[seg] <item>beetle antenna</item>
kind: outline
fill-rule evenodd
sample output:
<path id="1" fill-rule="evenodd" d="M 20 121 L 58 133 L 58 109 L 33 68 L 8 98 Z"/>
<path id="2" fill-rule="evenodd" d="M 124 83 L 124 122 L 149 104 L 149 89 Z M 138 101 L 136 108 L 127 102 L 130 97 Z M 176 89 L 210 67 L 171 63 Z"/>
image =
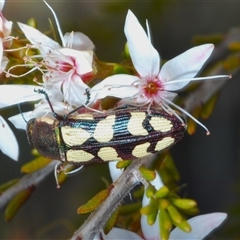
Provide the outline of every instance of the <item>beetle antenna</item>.
<path id="1" fill-rule="evenodd" d="M 18 108 L 21 115 L 23 119 L 27 124 L 28 122 L 24 116 L 22 110 L 20 103 L 18 103 Z"/>
<path id="2" fill-rule="evenodd" d="M 68 175 L 73 174 L 81 170 L 84 166 L 85 165 L 82 165 L 75 169 L 68 172 L 66 172 L 67 168 L 73 166 L 71 165 L 66 165 L 66 168 L 63 170 L 65 170 L 65 174 Z"/>
<path id="3" fill-rule="evenodd" d="M 58 120 L 60 120 L 63 118 L 57 114 L 54 110 L 48 95 L 46 91 L 42 89 L 34 89 L 35 92 L 45 95 L 46 101 L 47 101 L 52 112 L 54 117 Z"/>
<path id="4" fill-rule="evenodd" d="M 88 104 L 90 101 L 90 95 L 91 97 L 90 93 L 90 89 L 88 88 L 85 89 L 85 90 L 87 98 L 87 99 L 84 105 L 88 105 Z"/>

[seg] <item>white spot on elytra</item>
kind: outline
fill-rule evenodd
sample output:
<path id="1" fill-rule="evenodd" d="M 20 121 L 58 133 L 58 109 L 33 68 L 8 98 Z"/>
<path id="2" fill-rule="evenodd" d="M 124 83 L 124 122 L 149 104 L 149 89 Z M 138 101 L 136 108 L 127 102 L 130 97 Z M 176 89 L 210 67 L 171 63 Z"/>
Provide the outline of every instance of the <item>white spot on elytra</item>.
<path id="1" fill-rule="evenodd" d="M 72 150 L 67 151 L 66 155 L 67 157 L 67 161 L 78 162 L 86 162 L 92 160 L 94 157 L 95 156 L 90 153 L 86 152 L 82 150 L 76 150 L 70 149 Z"/>
<path id="2" fill-rule="evenodd" d="M 64 142 L 70 146 L 77 146 L 81 145 L 90 138 L 90 133 L 83 129 L 79 128 L 73 128 L 69 126 L 65 126 L 61 128 L 62 134 L 62 135 Z"/>
<path id="3" fill-rule="evenodd" d="M 152 153 L 147 152 L 147 148 L 151 145 L 150 144 L 149 142 L 145 142 L 147 143 L 140 144 L 135 147 L 132 152 L 133 153 L 131 154 L 137 158 L 141 158 L 151 154 Z"/>
<path id="4" fill-rule="evenodd" d="M 155 147 L 155 151 L 160 151 L 170 146 L 175 141 L 174 138 L 170 137 L 166 137 L 161 140 L 159 141 L 158 142 Z"/>
<path id="5" fill-rule="evenodd" d="M 146 117 L 146 114 L 143 112 L 132 112 L 131 115 L 131 117 L 128 123 L 127 128 L 130 133 L 134 136 L 148 135 L 148 131 L 145 129 L 144 129 L 142 124 Z"/>
<path id="6" fill-rule="evenodd" d="M 167 118 L 153 116 L 149 122 L 155 131 L 159 131 L 164 132 L 170 131 L 173 126 L 170 120 L 166 119 Z"/>
<path id="7" fill-rule="evenodd" d="M 102 147 L 98 152 L 98 156 L 104 161 L 111 161 L 122 160 L 122 159 L 118 157 L 118 154 L 114 148 L 110 147 Z"/>
<path id="8" fill-rule="evenodd" d="M 104 119 L 98 122 L 95 130 L 93 136 L 97 141 L 102 143 L 103 142 L 108 142 L 112 139 L 114 135 L 113 126 L 115 122 L 115 115 L 111 115 L 109 116 L 108 116 Z"/>

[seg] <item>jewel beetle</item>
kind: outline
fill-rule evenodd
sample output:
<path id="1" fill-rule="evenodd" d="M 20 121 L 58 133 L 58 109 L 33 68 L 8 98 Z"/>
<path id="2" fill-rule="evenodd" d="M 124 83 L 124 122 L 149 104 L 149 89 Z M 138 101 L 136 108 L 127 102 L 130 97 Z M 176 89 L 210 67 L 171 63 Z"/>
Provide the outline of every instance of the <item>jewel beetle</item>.
<path id="1" fill-rule="evenodd" d="M 91 163 L 124 160 L 132 160 L 142 158 L 158 152 L 170 147 L 183 138 L 186 127 L 185 123 L 180 118 L 161 109 L 152 109 L 131 107 L 121 108 L 101 113 L 97 112 L 91 112 L 74 115 L 68 114 L 62 116 L 55 113 L 46 92 L 40 91 L 40 93 L 44 93 L 51 109 L 53 113 L 54 118 L 46 116 L 28 121 L 27 128 L 27 136 L 30 144 L 44 157 L 74 164 L 82 165 Z"/>

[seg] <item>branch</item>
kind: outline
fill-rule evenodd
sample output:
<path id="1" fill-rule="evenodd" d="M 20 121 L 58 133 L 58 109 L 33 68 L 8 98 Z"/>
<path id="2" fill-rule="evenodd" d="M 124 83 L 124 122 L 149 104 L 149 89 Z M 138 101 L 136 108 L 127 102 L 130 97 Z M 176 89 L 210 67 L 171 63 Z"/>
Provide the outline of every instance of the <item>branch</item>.
<path id="1" fill-rule="evenodd" d="M 134 160 L 131 164 L 122 174 L 115 183 L 113 183 L 114 188 L 112 189 L 108 198 L 93 212 L 80 228 L 76 231 L 71 239 L 74 240 L 80 239 L 85 240 L 92 240 L 95 236 L 101 232 L 108 219 L 122 202 L 126 195 L 137 185 L 141 182 L 145 184 L 146 182 L 141 175 L 139 171 L 139 167 L 145 162 L 150 161 L 150 157 L 139 160 Z"/>
<path id="2" fill-rule="evenodd" d="M 16 195 L 21 191 L 28 188 L 32 186 L 36 186 L 48 176 L 46 175 L 48 175 L 54 171 L 55 166 L 58 161 L 56 160 L 51 161 L 48 165 L 41 169 L 32 173 L 26 175 L 16 184 L 5 191 L 0 195 L 0 209 L 3 209 L 8 202 Z"/>

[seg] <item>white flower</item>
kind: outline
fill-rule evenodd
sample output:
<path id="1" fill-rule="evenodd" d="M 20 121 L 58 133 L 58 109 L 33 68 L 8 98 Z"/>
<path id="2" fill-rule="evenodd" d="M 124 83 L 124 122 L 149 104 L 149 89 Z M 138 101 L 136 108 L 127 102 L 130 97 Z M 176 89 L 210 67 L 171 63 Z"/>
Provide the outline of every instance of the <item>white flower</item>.
<path id="1" fill-rule="evenodd" d="M 0 1 L 0 11 L 2 11 L 5 4 L 5 0 L 1 0 L 3 1 Z"/>
<path id="2" fill-rule="evenodd" d="M 4 48 L 8 46 L 10 41 L 11 44 L 12 37 L 10 35 L 12 28 L 12 22 L 7 20 L 3 15 L 1 11 L 2 11 L 3 7 L 4 7 L 5 1 L 1 1 L 0 4 L 0 73 L 5 70 L 6 66 L 7 66 L 8 60 L 3 54 Z"/>
<path id="3" fill-rule="evenodd" d="M 208 235 L 215 229 L 219 227 L 224 221 L 226 219 L 227 215 L 226 213 L 209 213 L 211 214 L 206 214 L 197 216 L 190 219 L 188 221 L 192 228 L 191 232 L 187 233 L 183 231 L 178 228 L 173 229 L 170 234 L 169 239 L 170 240 L 188 239 L 191 240 L 195 239 L 199 240 L 203 239 Z M 93 240 L 102 239 L 104 240 L 121 239 L 150 240 L 161 240 L 159 236 L 154 234 L 153 226 L 150 226 L 146 224 L 145 225 L 144 239 L 135 233 L 130 231 L 118 228 L 114 228 L 106 235 L 102 234 L 101 239 L 98 235 Z"/>
<path id="4" fill-rule="evenodd" d="M 40 88 L 33 85 L 27 85 L 3 84 L 1 85 L 0 86 L 0 97 L 1 95 L 0 102 L 0 109 L 2 108 L 11 106 L 19 103 L 31 101 L 36 101 L 41 99 L 45 97 L 44 96 L 33 91 L 35 90 L 33 89 Z"/>
<path id="5" fill-rule="evenodd" d="M 2 84 L 4 85 L 0 85 L 0 109 L 3 108 L 9 107 L 13 105 L 18 104 L 25 102 L 37 101 L 42 99 L 44 96 L 33 91 L 37 88 L 40 89 L 40 87 L 38 87 L 31 85 L 17 85 L 13 84 L 9 85 Z M 26 124 L 25 120 L 27 121 L 31 118 L 36 117 L 34 116 L 31 110 L 31 112 L 19 114 L 8 119 L 15 125 L 16 129 L 17 128 L 26 130 Z M 41 112 L 41 116 L 47 113 L 47 111 L 46 110 Z M 1 137 L 2 144 L 4 144 L 4 141 Z M 25 119 L 23 119 L 22 114 L 23 114 Z M 49 113 L 49 108 L 48 111 Z"/>
<path id="6" fill-rule="evenodd" d="M 8 21 L 3 15 L 0 11 L 0 37 L 2 38 L 6 38 L 10 35 L 12 28 L 12 21 Z"/>
<path id="7" fill-rule="evenodd" d="M 137 76 L 122 74 L 111 76 L 94 86 L 91 90 L 91 103 L 107 96 L 113 96 L 126 100 L 123 102 L 132 105 L 148 105 L 150 109 L 150 105 L 157 105 L 168 111 L 173 112 L 168 105 L 172 105 L 186 114 L 191 117 L 200 124 L 197 120 L 193 118 L 190 114 L 174 104 L 172 101 L 177 95 L 176 91 L 181 89 L 187 85 L 191 81 L 215 78 L 224 77 L 229 77 L 227 76 L 214 76 L 206 78 L 194 78 L 211 54 L 214 48 L 213 44 L 207 44 L 195 47 L 189 50 L 167 62 L 160 68 L 160 58 L 156 49 L 152 46 L 149 34 L 147 35 L 132 12 L 129 10 L 127 15 L 124 29 L 130 54 L 134 67 L 137 72 Z"/>
<path id="8" fill-rule="evenodd" d="M 41 71 L 43 75 L 43 85 L 48 92 L 51 92 L 52 98 L 57 101 L 63 101 L 68 103 L 69 105 L 77 107 L 84 104 L 86 100 L 86 91 L 89 87 L 85 83 L 91 75 L 93 70 L 92 66 L 93 58 L 93 52 L 94 46 L 91 40 L 87 36 L 82 33 L 77 32 L 67 33 L 63 36 L 56 16 L 52 8 L 44 1 L 53 13 L 57 24 L 63 47 L 62 47 L 56 42 L 36 29 L 23 23 L 18 23 L 19 26 L 32 45 L 29 47 L 39 49 L 40 53 L 39 55 L 27 56 L 25 57 L 26 65 L 33 67 L 30 71 L 37 69 Z"/>
<path id="9" fill-rule="evenodd" d="M 11 84 L 13 85 L 0 85 L 0 109 L 3 108 L 8 107 L 15 104 L 28 101 L 33 101 L 41 99 L 43 96 L 34 92 L 34 90 L 35 86 L 25 85 L 17 85 Z M 19 149 L 17 141 L 15 136 L 11 129 L 5 120 L 0 116 L 0 150 L 5 154 L 17 162 L 19 154 Z M 20 115 L 18 119 L 16 122 L 18 125 L 23 125 L 25 130 L 26 128 L 26 123 Z"/>
<path id="10" fill-rule="evenodd" d="M 16 161 L 18 160 L 19 152 L 19 147 L 15 136 L 11 129 L 7 123 L 2 117 L 0 114 L 0 150 L 6 155 L 12 159 Z"/>

